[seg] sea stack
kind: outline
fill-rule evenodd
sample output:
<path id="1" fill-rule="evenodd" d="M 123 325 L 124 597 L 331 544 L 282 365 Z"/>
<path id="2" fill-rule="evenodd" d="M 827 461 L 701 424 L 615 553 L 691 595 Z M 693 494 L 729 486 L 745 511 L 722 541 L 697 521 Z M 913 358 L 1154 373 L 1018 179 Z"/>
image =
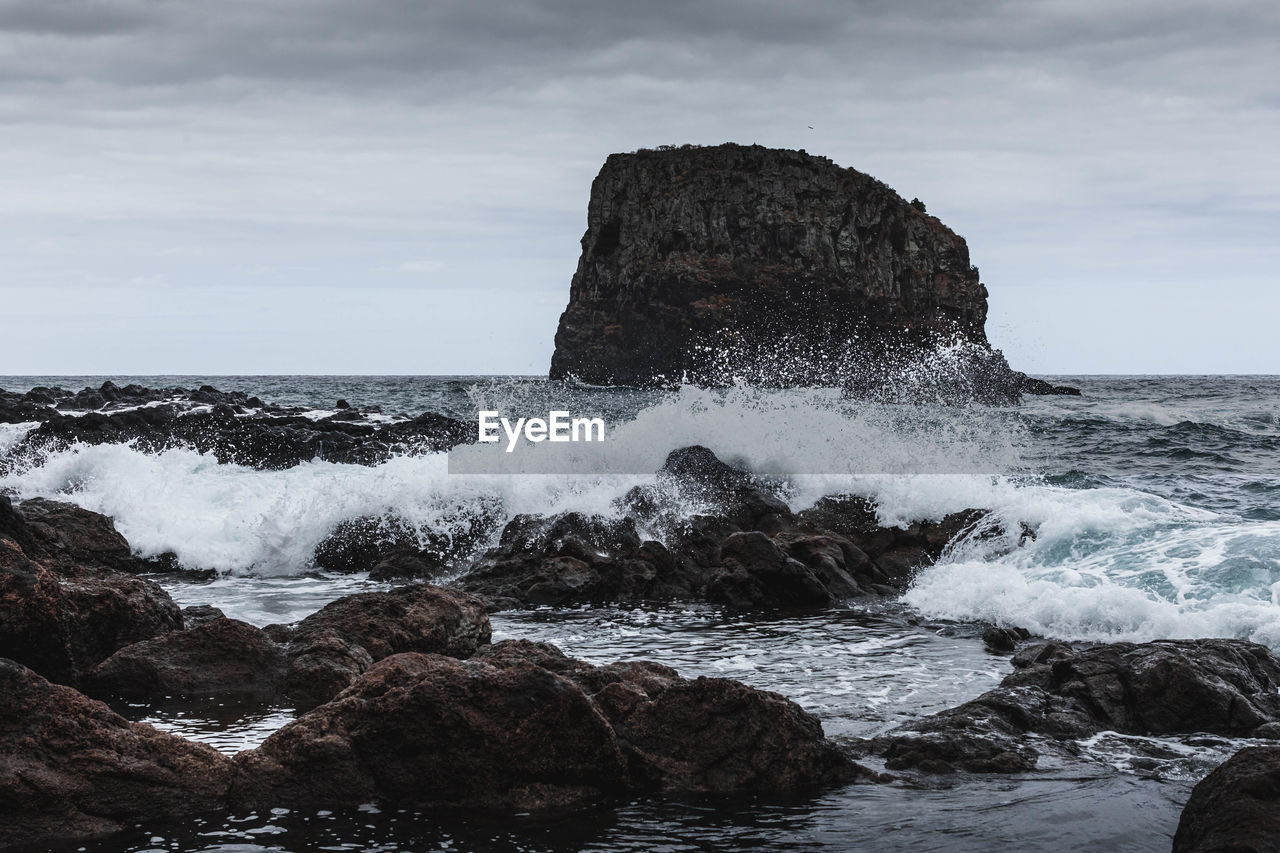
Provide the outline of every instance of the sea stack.
<path id="1" fill-rule="evenodd" d="M 908 201 L 871 176 L 803 151 L 726 144 L 712 147 L 680 146 L 610 155 L 592 185 L 582 252 L 556 336 L 550 376 L 600 384 L 645 386 L 691 382 L 715 386 L 742 375 L 765 384 L 872 386 L 887 367 L 948 345 L 969 349 L 1016 396 L 1022 381 L 989 346 L 984 332 L 988 293 L 971 261 L 965 240 L 928 213 L 919 201 Z"/>

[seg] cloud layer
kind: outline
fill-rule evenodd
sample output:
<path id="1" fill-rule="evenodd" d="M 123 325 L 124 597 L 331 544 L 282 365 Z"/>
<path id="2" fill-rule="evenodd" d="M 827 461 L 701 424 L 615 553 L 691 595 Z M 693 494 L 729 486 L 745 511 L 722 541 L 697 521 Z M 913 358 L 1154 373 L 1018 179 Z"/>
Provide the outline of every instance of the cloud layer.
<path id="1" fill-rule="evenodd" d="M 461 373 L 544 371 L 578 251 L 590 181 L 607 153 L 666 143 L 734 141 L 808 149 L 878 176 L 964 234 L 991 293 L 991 336 L 1018 366 L 1045 372 L 1280 372 L 1277 337 L 1280 212 L 1280 8 L 1269 2 L 1026 0 L 1019 2 L 549 2 L 504 3 L 401 0 L 234 0 L 205 4 L 158 0 L 0 0 L 0 251 L 4 255 L 6 334 L 0 342 L 0 372 Z"/>

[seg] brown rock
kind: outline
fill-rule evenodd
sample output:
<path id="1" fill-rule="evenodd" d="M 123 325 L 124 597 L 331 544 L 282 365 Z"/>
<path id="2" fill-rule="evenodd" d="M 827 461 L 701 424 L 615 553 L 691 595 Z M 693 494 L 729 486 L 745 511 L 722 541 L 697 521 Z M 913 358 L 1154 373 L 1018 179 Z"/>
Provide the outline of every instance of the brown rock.
<path id="1" fill-rule="evenodd" d="M 122 647 L 182 627 L 181 611 L 164 590 L 151 581 L 102 568 L 61 565 L 50 559 L 29 560 L 13 539 L 0 538 L 0 650 L 52 680 L 73 684 L 90 669 Z"/>
<path id="2" fill-rule="evenodd" d="M 175 817 L 224 808 L 231 779 L 231 761 L 208 746 L 190 742 L 140 723 L 131 723 L 97 702 L 70 688 L 51 683 L 14 661 L 0 659 L 0 846 L 43 843 L 56 839 L 92 837 L 114 832 L 138 822 Z"/>
<path id="3" fill-rule="evenodd" d="M 610 726 L 580 687 L 567 679 L 528 662 L 500 668 L 479 660 L 462 661 L 439 655 L 398 654 L 377 663 L 333 701 L 314 710 L 271 736 L 260 748 L 237 756 L 236 801 L 246 807 L 278 806 L 293 807 L 351 805 L 375 800 L 415 807 L 452 804 L 471 807 L 528 810 L 557 809 L 585 805 L 626 789 L 627 767 Z"/>
<path id="4" fill-rule="evenodd" d="M 328 700 L 372 663 L 393 654 L 405 652 L 435 653 L 467 658 L 490 639 L 490 621 L 481 602 L 467 593 L 424 584 L 415 584 L 389 592 L 361 593 L 338 599 L 302 621 L 294 630 L 289 648 L 288 694 L 303 708 Z"/>
<path id="5" fill-rule="evenodd" d="M 207 620 L 188 630 L 173 632 L 125 647 L 101 663 L 82 680 L 82 690 L 95 696 L 124 698 L 136 700 L 187 699 L 219 697 L 266 700 L 282 694 L 286 667 L 285 651 L 258 628 L 240 621 L 220 617 Z"/>

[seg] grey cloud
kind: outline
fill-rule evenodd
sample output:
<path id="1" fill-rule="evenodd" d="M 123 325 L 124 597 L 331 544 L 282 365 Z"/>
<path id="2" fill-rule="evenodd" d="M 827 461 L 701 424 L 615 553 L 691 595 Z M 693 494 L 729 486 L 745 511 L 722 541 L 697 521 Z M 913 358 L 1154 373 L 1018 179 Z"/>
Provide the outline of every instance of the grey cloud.
<path id="1" fill-rule="evenodd" d="M 0 249 L 15 287 L 104 289 L 144 301 L 138 282 L 162 281 L 167 301 L 199 307 L 221 288 L 248 286 L 273 305 L 288 305 L 300 291 L 442 294 L 439 311 L 472 317 L 457 294 L 480 288 L 510 302 L 501 349 L 514 371 L 544 368 L 556 315 L 576 259 L 588 185 L 607 153 L 664 143 L 740 141 L 809 149 L 882 178 L 964 233 L 991 289 L 997 339 L 1017 350 L 1019 329 L 1050 341 L 1042 354 L 1023 346 L 1022 367 L 1074 370 L 1095 366 L 1077 338 L 1041 318 L 1061 313 L 1077 287 L 1132 295 L 1111 303 L 1141 323 L 1142 293 L 1189 293 L 1219 278 L 1257 296 L 1261 312 L 1280 313 L 1271 271 L 1280 263 L 1280 164 L 1277 160 L 1280 7 L 1268 0 L 1133 0 L 886 0 L 793 2 L 537 0 L 512 4 L 453 0 L 96 0 L 0 0 Z M 1249 339 L 1241 364 L 1280 363 L 1277 345 Z M 290 352 L 326 357 L 296 322 L 288 327 Z M 376 361 L 381 336 L 369 335 L 365 367 L 376 372 L 409 368 Z M 1224 313 L 1205 349 L 1239 343 Z M 0 365 L 39 344 L 12 337 L 0 344 Z M 341 321 L 318 302 L 302 312 L 320 324 Z M 204 332 L 209 362 L 221 364 L 214 332 Z M 144 358 L 146 332 L 137 328 L 131 357 Z M 83 331 L 85 353 L 111 346 Z M 403 274 L 406 263 L 440 270 L 429 276 Z M 1186 314 L 1187 324 L 1210 322 L 1199 308 Z M 1171 358 L 1186 349 L 1160 343 Z"/>

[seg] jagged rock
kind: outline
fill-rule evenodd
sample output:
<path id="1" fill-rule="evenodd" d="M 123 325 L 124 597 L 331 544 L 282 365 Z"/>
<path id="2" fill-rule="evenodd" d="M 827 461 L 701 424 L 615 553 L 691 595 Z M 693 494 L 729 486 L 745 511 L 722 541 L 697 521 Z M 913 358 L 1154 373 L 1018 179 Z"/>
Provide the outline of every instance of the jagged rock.
<path id="1" fill-rule="evenodd" d="M 956 338 L 987 359 L 969 383 L 995 403 L 1017 398 L 1022 380 L 987 343 L 984 328 L 988 297 L 963 239 L 876 179 L 804 152 L 728 144 L 711 147 L 688 146 L 610 155 L 592 186 L 582 252 L 556 336 L 550 378 L 576 378 L 596 384 L 643 385 L 679 383 L 723 384 L 738 376 L 775 385 L 844 384 L 852 377 L 863 386 L 894 348 L 910 355 Z"/>
<path id="2" fill-rule="evenodd" d="M 714 576 L 707 587 L 706 596 L 711 601 L 739 608 L 756 608 L 764 606 L 827 606 L 839 599 L 805 564 L 791 558 L 769 537 L 758 531 L 732 533 L 721 545 L 721 571 Z M 857 585 L 851 582 L 844 586 L 849 594 L 857 594 Z"/>
<path id="3" fill-rule="evenodd" d="M 377 661 L 396 653 L 415 651 L 467 657 L 489 641 L 491 633 L 489 619 L 480 601 L 463 592 L 417 583 L 391 592 L 358 593 L 336 600 L 300 622 L 291 634 L 288 652 L 287 693 L 294 703 L 304 708 L 326 702 Z"/>
<path id="4" fill-rule="evenodd" d="M 672 451 L 654 486 L 634 488 L 619 504 L 638 513 L 648 530 L 658 530 L 667 544 L 642 540 L 631 516 L 617 519 L 568 513 L 553 518 L 520 515 L 507 524 L 497 545 L 479 558 L 457 584 L 489 600 L 493 607 L 704 600 L 741 608 L 825 606 L 856 596 L 900 593 L 919 567 L 936 561 L 950 540 L 976 530 L 987 514 L 974 510 L 951 514 L 939 521 L 917 521 L 904 528 L 879 527 L 873 505 L 860 498 L 827 499 L 797 516 L 760 480 L 721 461 L 707 448 L 695 446 Z M 658 504 L 656 493 L 673 490 L 724 513 L 680 519 L 649 508 Z M 830 522 L 835 531 L 820 526 Z"/>
<path id="5" fill-rule="evenodd" d="M 168 699 L 230 698 L 261 701 L 278 697 L 283 690 L 286 667 L 285 651 L 259 629 L 246 623 L 222 617 L 203 619 L 193 627 L 126 646 L 101 663 L 84 677 L 80 687 L 90 695 L 152 702 Z"/>
<path id="6" fill-rule="evenodd" d="M 915 570 L 938 560 L 947 546 L 963 535 L 976 530 L 987 514 L 983 510 L 971 509 L 949 514 L 937 521 L 915 521 L 905 527 L 880 526 L 874 504 L 862 496 L 835 496 L 822 498 L 812 507 L 797 514 L 795 518 L 797 528 L 817 532 L 833 532 L 842 536 L 871 559 L 882 578 L 881 583 L 901 588 L 909 582 Z"/>
<path id="7" fill-rule="evenodd" d="M 701 503 L 715 514 L 727 519 L 743 530 L 759 530 L 771 535 L 790 528 L 792 516 L 790 508 L 761 481 L 748 473 L 725 463 L 706 447 L 695 445 L 671 451 L 657 475 L 658 484 L 672 486 L 680 498 Z"/>
<path id="8" fill-rule="evenodd" d="M 1032 647 L 1001 685 L 970 702 L 901 727 L 873 740 L 872 748 L 886 757 L 889 770 L 914 767 L 935 773 L 959 769 L 977 772 L 1011 772 L 1034 767 L 1036 751 L 1023 742 L 1027 732 L 1065 740 L 1084 738 L 1103 730 L 1143 736 L 1206 732 L 1230 736 L 1250 736 L 1264 726 L 1280 721 L 1280 659 L 1261 645 L 1238 640 L 1208 639 L 1107 644 L 1077 651 L 1055 644 Z"/>
<path id="9" fill-rule="evenodd" d="M 0 847 L 22 844 L 34 846 L 70 838 L 89 838 L 115 832 L 139 822 L 175 818 L 197 812 L 224 808 L 232 777 L 230 760 L 210 747 L 164 733 L 142 723 L 130 723 L 99 702 L 90 699 L 68 687 L 55 685 L 17 663 L 0 657 Z"/>
<path id="10" fill-rule="evenodd" d="M 1238 752 L 1196 785 L 1182 813 L 1173 843 L 1173 853 L 1277 853 L 1280 849 L 1280 747 L 1248 747 Z"/>
<path id="11" fill-rule="evenodd" d="M 462 588 L 487 598 L 497 606 L 552 605 L 638 601 L 694 596 L 693 582 L 661 543 L 641 541 L 630 518 L 613 519 L 570 512 L 550 519 L 522 514 L 507 524 L 497 545 L 481 556 L 458 582 Z"/>

